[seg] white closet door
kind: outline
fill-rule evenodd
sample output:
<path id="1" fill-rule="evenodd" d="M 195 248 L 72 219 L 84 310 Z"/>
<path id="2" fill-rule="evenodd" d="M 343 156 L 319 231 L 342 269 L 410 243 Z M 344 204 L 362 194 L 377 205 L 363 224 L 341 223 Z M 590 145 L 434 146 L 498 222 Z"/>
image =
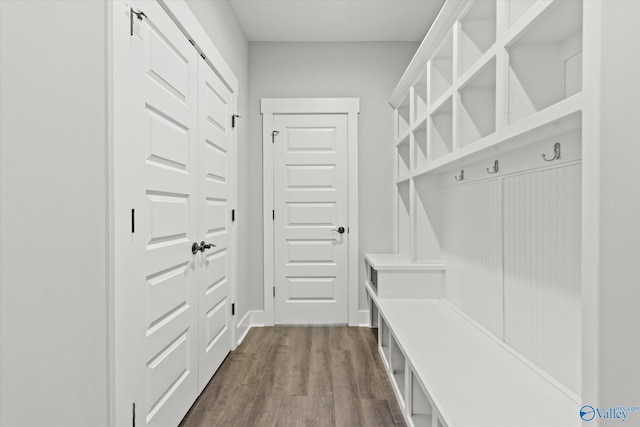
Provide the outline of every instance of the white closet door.
<path id="1" fill-rule="evenodd" d="M 197 91 L 197 53 L 177 27 L 156 2 L 144 2 L 145 20 L 135 22 L 138 29 L 130 41 L 142 59 L 131 67 L 131 78 L 135 80 L 134 90 L 131 94 L 131 140 L 127 142 L 134 147 L 129 179 L 136 210 L 135 231 L 132 235 L 132 259 L 128 260 L 133 270 L 125 286 L 133 287 L 132 349 L 134 357 L 133 376 L 133 399 L 136 404 L 136 426 L 177 426 L 197 396 L 198 392 L 198 265 L 199 255 L 192 254 L 191 245 L 200 237 L 198 232 Z"/>
<path id="2" fill-rule="evenodd" d="M 348 323 L 348 289 L 347 285 L 348 253 L 348 210 L 347 115 L 280 114 L 274 116 L 274 129 L 280 132 L 274 143 L 274 195 L 275 217 L 274 227 L 275 271 L 275 323 L 280 324 L 325 324 Z"/>
<path id="3" fill-rule="evenodd" d="M 200 336 L 199 351 L 199 385 L 202 390 L 232 348 L 231 302 L 232 298 L 231 237 L 231 172 L 233 167 L 232 132 L 231 121 L 233 97 L 231 92 L 208 65 L 200 58 L 198 75 L 199 121 L 198 154 L 199 158 L 199 236 L 207 243 L 215 246 L 204 250 L 203 255 L 199 261 L 200 268 L 199 291 L 199 332 Z"/>

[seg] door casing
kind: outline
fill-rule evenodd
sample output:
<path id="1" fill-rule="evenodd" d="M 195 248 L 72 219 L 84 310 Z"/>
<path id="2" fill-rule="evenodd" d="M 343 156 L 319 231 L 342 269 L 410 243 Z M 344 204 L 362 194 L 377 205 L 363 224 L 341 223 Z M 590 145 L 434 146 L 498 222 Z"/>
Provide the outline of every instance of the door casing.
<path id="1" fill-rule="evenodd" d="M 261 111 L 263 118 L 263 207 L 264 275 L 264 317 L 260 323 L 270 326 L 275 324 L 275 316 L 273 292 L 274 284 L 274 222 L 272 218 L 274 207 L 274 171 L 272 134 L 273 128 L 273 116 L 277 114 L 346 114 L 348 118 L 348 216 L 349 237 L 347 282 L 348 290 L 348 325 L 353 326 L 368 324 L 367 312 L 360 314 L 359 309 L 358 215 L 358 116 L 360 108 L 360 98 L 261 98 Z"/>

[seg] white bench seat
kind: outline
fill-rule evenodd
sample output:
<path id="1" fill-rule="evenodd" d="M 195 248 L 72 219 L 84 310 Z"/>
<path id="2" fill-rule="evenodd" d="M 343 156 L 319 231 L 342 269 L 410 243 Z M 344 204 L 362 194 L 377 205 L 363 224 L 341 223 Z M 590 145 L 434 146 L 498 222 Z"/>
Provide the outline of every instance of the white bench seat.
<path id="1" fill-rule="evenodd" d="M 372 298 L 381 316 L 381 321 L 387 325 L 408 363 L 407 379 L 413 374 L 421 382 L 441 417 L 441 422 L 449 427 L 566 427 L 580 425 L 579 404 L 479 328 L 463 317 L 447 303 L 438 299 L 408 300 L 377 299 L 373 293 Z M 403 397 L 411 393 L 407 385 Z M 407 420 L 412 414 L 406 413 Z"/>

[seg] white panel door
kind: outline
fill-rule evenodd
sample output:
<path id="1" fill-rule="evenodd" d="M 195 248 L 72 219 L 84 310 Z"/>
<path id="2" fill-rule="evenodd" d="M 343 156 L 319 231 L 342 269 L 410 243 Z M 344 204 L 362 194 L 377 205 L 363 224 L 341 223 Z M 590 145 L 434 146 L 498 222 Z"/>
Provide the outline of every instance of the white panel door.
<path id="1" fill-rule="evenodd" d="M 136 426 L 177 426 L 198 395 L 198 300 L 197 263 L 200 256 L 192 254 L 191 245 L 198 239 L 197 82 L 197 53 L 177 27 L 156 2 L 144 2 L 147 19 L 135 22 L 139 26 L 131 41 L 133 48 L 139 50 L 131 69 L 131 79 L 136 80 L 131 97 L 131 151 L 129 183 L 136 212 L 135 230 L 132 236 L 132 257 L 127 261 L 132 269 L 126 285 L 132 287 L 133 315 L 132 319 L 133 385 L 133 399 L 136 404 Z"/>
<path id="2" fill-rule="evenodd" d="M 274 144 L 274 204 L 275 210 L 274 229 L 275 323 L 280 324 L 325 324 L 348 323 L 347 299 L 348 234 L 347 217 L 348 174 L 347 165 L 347 115 L 308 115 L 300 114 L 295 115 L 274 115 L 274 129 L 279 132 Z M 345 230 L 342 234 L 337 230 L 341 227 Z"/>
<path id="3" fill-rule="evenodd" d="M 232 345 L 231 308 L 231 272 L 231 217 L 229 204 L 232 184 L 230 180 L 233 154 L 231 119 L 233 97 L 230 91 L 204 60 L 200 58 L 198 71 L 199 121 L 198 154 L 199 160 L 199 236 L 206 244 L 216 245 L 204 250 L 199 262 L 199 327 L 200 331 L 199 354 L 199 389 L 203 389 L 231 349 Z"/>

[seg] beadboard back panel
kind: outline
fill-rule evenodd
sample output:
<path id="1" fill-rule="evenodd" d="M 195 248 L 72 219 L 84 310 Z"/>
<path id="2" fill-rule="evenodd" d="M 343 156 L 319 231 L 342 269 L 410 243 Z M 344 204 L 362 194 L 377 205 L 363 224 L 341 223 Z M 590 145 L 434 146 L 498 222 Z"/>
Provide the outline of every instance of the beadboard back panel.
<path id="1" fill-rule="evenodd" d="M 447 267 L 445 293 L 449 301 L 576 394 L 580 394 L 581 298 L 580 286 L 581 232 L 581 165 L 575 163 L 555 168 L 540 170 L 472 183 L 442 188 L 443 257 Z"/>
<path id="2" fill-rule="evenodd" d="M 481 182 L 442 189 L 443 258 L 446 266 L 446 293 L 447 299 L 502 340 L 503 336 L 502 218 L 502 191 L 500 179 Z"/>
<path id="3" fill-rule="evenodd" d="M 576 393 L 580 394 L 581 350 L 581 276 L 581 165 L 573 165 L 555 169 L 509 177 L 503 180 L 504 232 L 504 341 Z"/>

